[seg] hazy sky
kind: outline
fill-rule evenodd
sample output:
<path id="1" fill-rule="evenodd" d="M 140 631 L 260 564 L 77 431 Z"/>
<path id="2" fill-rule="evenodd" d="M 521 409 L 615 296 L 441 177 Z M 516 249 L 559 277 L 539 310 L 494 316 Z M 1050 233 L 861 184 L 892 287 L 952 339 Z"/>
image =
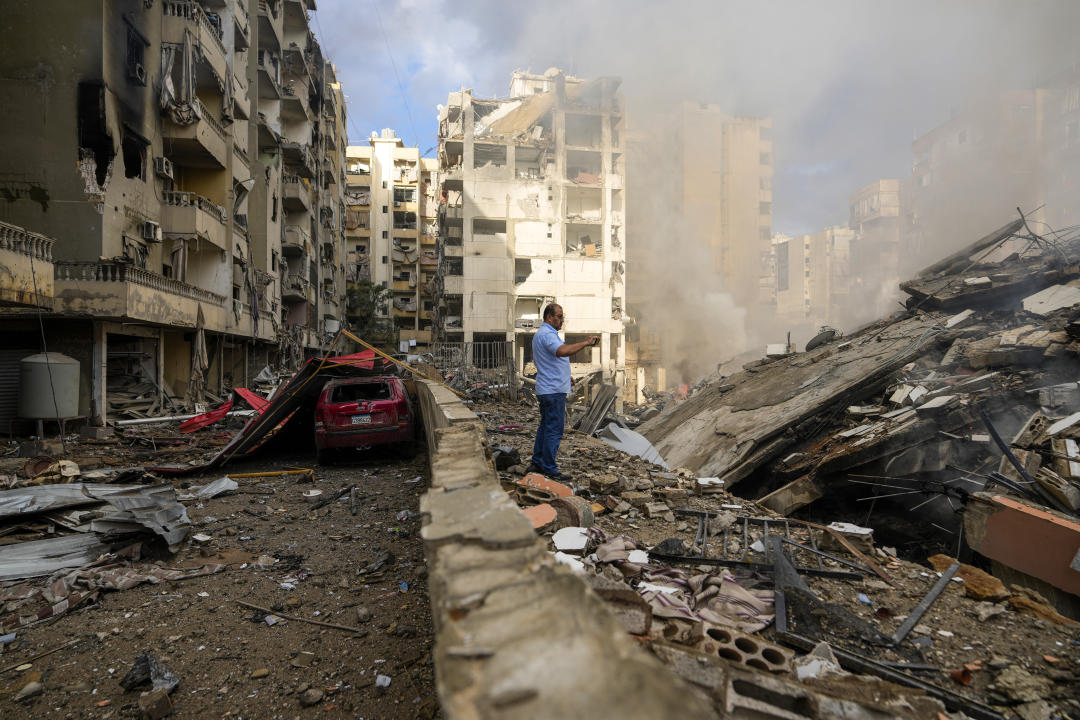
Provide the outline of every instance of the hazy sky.
<path id="1" fill-rule="evenodd" d="M 312 22 L 325 51 L 337 66 L 347 96 L 350 143 L 364 142 L 371 131 L 391 126 L 410 144 L 426 152 L 436 144 L 436 107 L 452 89 L 473 88 L 478 96 L 505 96 L 512 70 L 560 67 L 580 76 L 621 75 L 631 126 L 635 109 L 660 109 L 681 99 L 715 102 L 735 113 L 774 117 L 774 231 L 798 234 L 846 222 L 851 191 L 877 178 L 909 175 L 911 139 L 939 123 L 972 98 L 1002 87 L 1028 87 L 1080 60 L 1080 0 L 1008 2 L 1001 0 L 908 0 L 888 3 L 863 0 L 736 1 L 552 0 L 528 3 L 503 0 L 320 0 Z"/>

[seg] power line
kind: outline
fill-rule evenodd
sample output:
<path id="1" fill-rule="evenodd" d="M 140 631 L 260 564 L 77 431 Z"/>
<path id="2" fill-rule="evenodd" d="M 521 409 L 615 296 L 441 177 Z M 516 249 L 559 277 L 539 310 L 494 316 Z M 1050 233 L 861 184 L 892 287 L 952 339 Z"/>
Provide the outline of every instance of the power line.
<path id="1" fill-rule="evenodd" d="M 371 3 L 376 15 L 378 26 L 388 54 L 402 99 L 403 104 L 407 112 L 411 131 L 412 129 L 414 144 L 418 146 L 418 134 L 416 130 L 411 111 L 396 63 L 394 59 L 393 54 L 384 30 L 377 4 L 371 1 Z"/>

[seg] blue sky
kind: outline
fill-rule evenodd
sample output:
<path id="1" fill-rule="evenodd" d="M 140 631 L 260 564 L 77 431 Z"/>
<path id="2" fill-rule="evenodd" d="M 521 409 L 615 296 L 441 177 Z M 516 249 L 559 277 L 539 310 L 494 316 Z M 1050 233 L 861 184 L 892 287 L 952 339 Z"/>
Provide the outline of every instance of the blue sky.
<path id="1" fill-rule="evenodd" d="M 488 0 L 319 0 L 312 24 L 326 53 L 336 65 L 347 96 L 350 143 L 364 142 L 371 131 L 391 126 L 409 144 L 426 151 L 436 145 L 436 109 L 453 89 L 471 88 L 480 96 L 505 96 L 511 71 L 559 66 L 581 76 L 621 75 L 632 126 L 635 109 L 644 112 L 684 99 L 721 104 L 737 114 L 774 117 L 774 230 L 796 234 L 846 222 L 848 198 L 855 189 L 881 177 L 901 177 L 910 172 L 910 142 L 972 99 L 1003 87 L 1028 87 L 1080 60 L 1080 46 L 1073 37 L 1080 24 L 1080 1 L 1042 0 L 1017 3 L 1004 0 L 914 0 L 889 4 L 856 0 L 775 1 L 755 0 L 690 0 L 667 3 L 643 0 L 546 0 L 542 4 Z"/>

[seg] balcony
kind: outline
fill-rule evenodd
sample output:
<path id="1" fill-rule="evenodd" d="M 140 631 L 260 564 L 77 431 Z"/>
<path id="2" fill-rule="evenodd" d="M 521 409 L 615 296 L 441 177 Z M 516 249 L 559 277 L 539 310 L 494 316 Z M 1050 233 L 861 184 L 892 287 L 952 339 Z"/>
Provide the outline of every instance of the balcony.
<path id="1" fill-rule="evenodd" d="M 309 91 L 307 85 L 302 80 L 293 79 L 285 81 L 281 88 L 282 106 L 282 112 L 294 116 L 312 119 L 309 103 Z"/>
<path id="2" fill-rule="evenodd" d="M 282 246 L 282 250 L 283 254 L 291 256 L 300 256 L 306 254 L 311 254 L 311 242 L 309 233 L 301 227 L 297 226 L 287 226 L 285 230 L 285 237 Z"/>
<path id="3" fill-rule="evenodd" d="M 283 177 L 284 195 L 283 203 L 287 212 L 311 212 L 312 204 L 310 184 L 306 182 L 298 175 L 287 175 Z"/>
<path id="4" fill-rule="evenodd" d="M 189 192 L 163 192 L 163 215 L 162 220 L 163 230 L 166 235 L 173 235 L 185 238 L 196 237 L 207 241 L 222 250 L 229 250 L 226 241 L 226 231 L 225 224 L 227 215 L 224 208 L 199 195 Z"/>
<path id="5" fill-rule="evenodd" d="M 282 283 L 282 300 L 286 302 L 296 302 L 309 301 L 312 291 L 312 286 L 310 282 L 305 279 L 297 277 L 289 277 Z"/>
<path id="6" fill-rule="evenodd" d="M 258 97 L 262 99 L 280 99 L 282 93 L 281 86 L 280 59 L 274 54 L 267 50 L 258 50 L 257 63 Z"/>
<path id="7" fill-rule="evenodd" d="M 281 146 L 284 161 L 295 168 L 299 176 L 307 178 L 313 178 L 315 173 L 315 162 L 314 157 L 308 145 L 290 141 L 282 141 Z"/>
<path id="8" fill-rule="evenodd" d="M 184 166 L 220 169 L 225 169 L 229 147 L 224 130 L 220 123 L 206 107 L 196 97 L 193 101 L 196 121 L 188 125 L 178 125 L 172 122 L 169 116 L 164 116 L 162 123 L 162 135 L 171 142 L 166 145 L 169 149 L 168 155 L 176 164 Z"/>
<path id="9" fill-rule="evenodd" d="M 243 119 L 249 119 L 251 106 L 248 92 L 249 86 L 245 76 L 241 73 L 234 72 L 232 76 L 232 92 L 233 110 L 234 114 Z"/>
<path id="10" fill-rule="evenodd" d="M 226 61 L 226 52 L 221 36 L 200 5 L 189 0 L 163 0 L 163 19 L 162 42 L 179 45 L 183 45 L 185 32 L 189 32 L 199 47 L 201 57 L 207 62 L 219 79 L 228 78 L 228 71 Z"/>
<path id="11" fill-rule="evenodd" d="M 100 319 L 107 318 L 138 321 L 165 326 L 195 328 L 200 306 L 202 306 L 206 330 L 220 332 L 226 329 L 226 297 L 125 263 L 107 261 L 91 262 L 64 262 L 55 264 L 55 311 Z"/>
<path id="12" fill-rule="evenodd" d="M 280 7 L 280 0 L 258 0 L 258 39 L 260 48 L 269 48 L 280 49 L 282 41 L 283 14 Z"/>
<path id="13" fill-rule="evenodd" d="M 247 3 L 238 1 L 233 3 L 234 21 L 234 46 L 236 50 L 244 50 L 250 47 L 250 19 L 247 10 Z"/>
<path id="14" fill-rule="evenodd" d="M 52 309 L 54 289 L 54 270 L 52 254 L 54 240 L 40 234 L 29 232 L 20 227 L 0 222 L 0 266 L 5 270 L 0 276 L 0 306 L 29 307 Z"/>

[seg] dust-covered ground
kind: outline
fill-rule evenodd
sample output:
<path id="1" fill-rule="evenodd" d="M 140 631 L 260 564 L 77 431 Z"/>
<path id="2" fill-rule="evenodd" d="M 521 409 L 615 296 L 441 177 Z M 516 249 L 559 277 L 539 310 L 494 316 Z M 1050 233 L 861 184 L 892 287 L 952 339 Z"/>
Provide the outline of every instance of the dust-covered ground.
<path id="1" fill-rule="evenodd" d="M 430 656 L 432 631 L 422 546 L 419 537 L 418 498 L 427 486 L 427 464 L 422 453 L 409 462 L 379 450 L 344 457 L 330 467 L 315 467 L 311 455 L 273 456 L 229 464 L 228 475 L 314 467 L 314 481 L 295 475 L 238 479 L 239 491 L 204 501 L 185 500 L 196 537 L 179 554 L 158 556 L 166 567 L 194 568 L 209 562 L 228 563 L 221 573 L 108 593 L 50 621 L 19 630 L 0 655 L 0 717 L 115 718 L 139 717 L 138 698 L 149 686 L 125 692 L 119 682 L 142 652 L 152 654 L 180 679 L 171 697 L 175 718 L 426 718 L 438 715 Z M 348 496 L 318 508 L 302 496 L 306 490 L 322 489 L 324 498 L 355 483 L 357 489 L 355 515 Z M 43 685 L 39 694 L 16 703 L 14 693 L 34 679 Z M 221 472 L 177 480 L 177 486 L 198 485 L 220 478 Z M 71 644 L 37 660 L 32 657 L 67 643 Z M 343 626 L 321 626 L 286 616 Z M 377 687 L 379 675 L 389 679 L 388 687 Z M 237 600 L 271 611 L 254 610 Z"/>

